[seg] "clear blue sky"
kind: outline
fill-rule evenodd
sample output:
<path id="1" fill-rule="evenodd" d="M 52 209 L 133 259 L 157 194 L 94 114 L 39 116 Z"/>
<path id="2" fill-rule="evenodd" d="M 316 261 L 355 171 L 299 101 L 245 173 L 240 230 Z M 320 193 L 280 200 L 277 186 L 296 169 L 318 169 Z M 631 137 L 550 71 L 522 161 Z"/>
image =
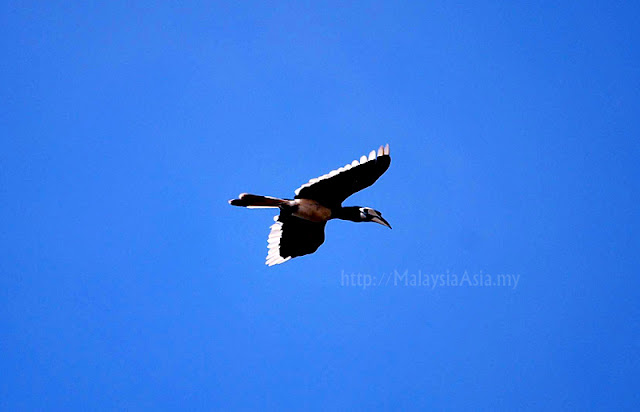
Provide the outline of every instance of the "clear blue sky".
<path id="1" fill-rule="evenodd" d="M 0 14 L 0 135 L 0 409 L 7 410 L 376 410 L 560 410 L 637 410 L 639 404 L 640 304 L 638 207 L 640 188 L 640 12 L 634 2 L 358 2 L 106 2 L 98 7 L 79 2 L 3 2 Z M 316 254 L 270 268 L 264 265 L 271 211 L 232 208 L 226 201 L 241 192 L 290 197 L 301 183 L 334 169 L 385 143 L 391 144 L 392 168 L 374 185 L 346 202 L 380 209 L 393 227 L 330 221 L 326 241 Z M 519 275 L 518 287 L 418 286 L 390 283 L 368 288 L 343 284 L 342 273 L 380 278 L 394 273 Z"/>

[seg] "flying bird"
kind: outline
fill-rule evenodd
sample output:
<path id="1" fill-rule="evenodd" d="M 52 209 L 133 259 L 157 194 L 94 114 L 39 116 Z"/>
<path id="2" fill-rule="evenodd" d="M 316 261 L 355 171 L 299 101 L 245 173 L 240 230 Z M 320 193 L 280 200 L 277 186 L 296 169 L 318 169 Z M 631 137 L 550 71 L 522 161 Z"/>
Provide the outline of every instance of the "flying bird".
<path id="1" fill-rule="evenodd" d="M 372 185 L 390 166 L 390 152 L 388 144 L 353 162 L 322 176 L 312 179 L 295 190 L 295 199 L 287 199 L 243 193 L 238 198 L 229 201 L 230 205 L 251 208 L 280 208 L 280 214 L 275 217 L 268 239 L 268 253 L 265 264 L 271 266 L 285 262 L 292 258 L 314 253 L 325 240 L 324 229 L 328 220 L 337 219 L 359 222 L 374 222 L 391 228 L 390 224 L 383 218 L 381 212 L 368 207 L 352 206 L 342 207 L 342 202 L 355 193 Z"/>

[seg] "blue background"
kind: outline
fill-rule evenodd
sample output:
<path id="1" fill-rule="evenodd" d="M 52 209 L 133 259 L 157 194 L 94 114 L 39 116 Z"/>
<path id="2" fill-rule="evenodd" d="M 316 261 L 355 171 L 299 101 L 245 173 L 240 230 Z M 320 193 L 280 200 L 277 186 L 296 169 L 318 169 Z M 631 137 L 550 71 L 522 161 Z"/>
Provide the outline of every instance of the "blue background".
<path id="1" fill-rule="evenodd" d="M 638 6 L 631 2 L 439 2 L 111 2 L 3 2 L 0 15 L 1 73 L 0 234 L 0 406 L 3 410 L 422 409 L 637 409 L 639 404 L 640 307 L 638 242 L 640 73 Z M 338 221 L 327 224 L 327 241 L 316 253 L 269 269 L 263 264 L 272 212 L 229 207 L 227 200 L 243 192 L 289 197 L 299 185 L 390 142 L 392 168 L 374 185 L 346 202 L 380 209 L 394 228 Z M 357 287 L 341 284 L 343 272 L 379 276 L 394 273 L 519 274 L 518 287 Z"/>

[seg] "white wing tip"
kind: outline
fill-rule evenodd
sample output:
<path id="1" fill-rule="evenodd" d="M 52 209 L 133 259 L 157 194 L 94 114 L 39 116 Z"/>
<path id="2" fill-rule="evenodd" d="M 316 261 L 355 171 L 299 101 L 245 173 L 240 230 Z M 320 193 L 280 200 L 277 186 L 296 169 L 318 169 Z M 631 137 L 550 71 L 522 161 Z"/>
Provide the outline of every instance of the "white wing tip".
<path id="1" fill-rule="evenodd" d="M 386 144 L 384 148 L 384 155 L 389 155 L 390 153 L 390 149 L 389 144 Z"/>
<path id="2" fill-rule="evenodd" d="M 283 263 L 291 259 L 291 256 L 284 258 L 278 255 L 277 257 L 268 258 L 265 262 L 266 265 L 268 266 L 272 266 Z"/>

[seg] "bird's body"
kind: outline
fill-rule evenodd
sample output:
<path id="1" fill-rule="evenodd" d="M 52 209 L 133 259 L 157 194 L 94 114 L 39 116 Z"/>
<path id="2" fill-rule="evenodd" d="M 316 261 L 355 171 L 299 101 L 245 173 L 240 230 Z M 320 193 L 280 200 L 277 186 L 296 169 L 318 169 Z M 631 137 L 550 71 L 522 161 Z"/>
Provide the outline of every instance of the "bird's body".
<path id="1" fill-rule="evenodd" d="M 389 146 L 387 145 L 371 153 L 323 176 L 311 180 L 296 190 L 295 199 L 286 199 L 242 193 L 238 199 L 229 200 L 230 205 L 252 208 L 280 208 L 280 214 L 275 217 L 268 240 L 269 253 L 265 264 L 272 265 L 282 263 L 292 258 L 312 253 L 324 242 L 324 229 L 326 222 L 332 219 L 339 219 L 360 222 L 370 221 L 391 227 L 382 217 L 380 212 L 370 208 L 357 206 L 343 207 L 342 202 L 352 194 L 373 184 L 388 168 L 390 164 Z"/>
<path id="2" fill-rule="evenodd" d="M 315 200 L 307 199 L 295 199 L 291 201 L 292 215 L 316 223 L 328 221 L 332 216 L 332 210 L 329 208 L 324 206 Z"/>

